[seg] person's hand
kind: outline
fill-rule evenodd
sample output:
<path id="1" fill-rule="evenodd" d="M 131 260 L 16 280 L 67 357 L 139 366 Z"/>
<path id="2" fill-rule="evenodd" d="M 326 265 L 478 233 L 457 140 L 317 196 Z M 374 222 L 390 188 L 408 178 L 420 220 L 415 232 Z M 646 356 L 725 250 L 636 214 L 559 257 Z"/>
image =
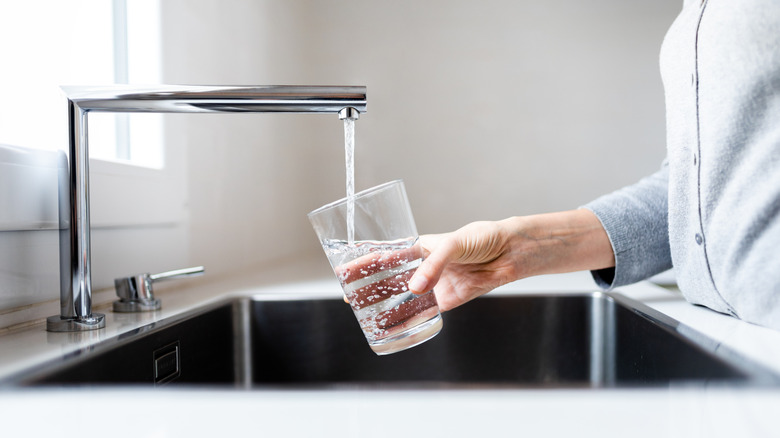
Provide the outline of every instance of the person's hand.
<path id="1" fill-rule="evenodd" d="M 434 288 L 440 310 L 444 311 L 452 309 L 497 287 L 518 279 L 517 263 L 510 249 L 511 231 L 500 222 L 474 222 L 452 233 L 420 236 L 420 240 L 425 260 L 409 281 L 409 288 L 416 293 L 423 293 Z"/>
<path id="2" fill-rule="evenodd" d="M 434 289 L 440 310 L 445 311 L 456 307 L 507 283 L 533 275 L 567 272 L 590 269 L 601 269 L 613 266 L 615 262 L 610 241 L 599 220 L 591 211 L 582 209 L 549 214 L 511 218 L 496 222 L 473 222 L 452 233 L 420 236 L 425 259 L 409 281 L 409 287 L 413 293 L 423 293 Z"/>

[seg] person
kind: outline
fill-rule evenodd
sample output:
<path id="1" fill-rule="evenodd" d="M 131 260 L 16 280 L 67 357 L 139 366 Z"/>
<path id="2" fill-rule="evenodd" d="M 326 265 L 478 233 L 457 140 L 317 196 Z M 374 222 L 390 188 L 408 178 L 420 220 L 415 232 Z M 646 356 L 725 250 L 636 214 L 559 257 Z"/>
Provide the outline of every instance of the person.
<path id="1" fill-rule="evenodd" d="M 780 2 L 773 0 L 687 0 L 664 38 L 660 58 L 667 113 L 667 156 L 658 171 L 634 184 L 601 197 L 576 210 L 471 224 L 451 233 L 420 237 L 426 258 L 409 281 L 410 290 L 419 294 L 433 287 L 442 310 L 452 309 L 503 284 L 533 275 L 590 270 L 597 284 L 606 290 L 637 282 L 674 266 L 680 290 L 688 301 L 757 324 L 780 329 L 780 30 Z"/>

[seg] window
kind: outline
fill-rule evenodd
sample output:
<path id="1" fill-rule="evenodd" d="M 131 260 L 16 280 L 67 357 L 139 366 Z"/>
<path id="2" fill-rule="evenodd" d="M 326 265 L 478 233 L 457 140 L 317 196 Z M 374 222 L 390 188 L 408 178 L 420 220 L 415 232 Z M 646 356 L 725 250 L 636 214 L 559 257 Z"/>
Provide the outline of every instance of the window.
<path id="1" fill-rule="evenodd" d="M 59 289 L 57 255 L 58 251 L 58 183 L 57 168 L 51 166 L 56 150 L 67 150 L 68 126 L 66 101 L 59 87 L 63 85 L 105 85 L 119 83 L 153 84 L 161 82 L 161 48 L 160 0 L 30 0 L 0 2 L 0 183 L 0 235 L 0 260 L 13 260 L 0 267 L 0 286 L 13 280 L 18 283 L 10 295 L 0 293 L 0 309 L 21 306 L 57 298 L 51 294 Z M 139 272 L 154 272 L 184 266 L 187 255 L 184 150 L 182 142 L 164 143 L 163 115 L 90 113 L 90 209 L 92 232 L 92 289 L 112 288 L 113 278 Z M 14 254 L 20 250 L 26 257 Z"/>
<path id="2" fill-rule="evenodd" d="M 67 113 L 60 85 L 101 85 L 117 83 L 137 83 L 152 84 L 160 82 L 160 33 L 158 0 L 68 0 L 35 0 L 20 2 L 0 2 L 0 59 L 4 60 L 0 75 L 0 143 L 45 150 L 65 149 L 67 138 Z M 94 114 L 90 115 L 90 157 L 97 159 L 126 162 L 155 169 L 163 167 L 162 116 L 154 114 Z"/>
<path id="3" fill-rule="evenodd" d="M 67 150 L 68 117 L 66 103 L 60 85 L 107 85 L 126 82 L 152 84 L 161 82 L 161 42 L 159 0 L 68 0 L 34 0 L 22 2 L 0 2 L 0 59 L 4 60 L 0 75 L 0 144 L 13 145 L 15 151 L 29 149 L 40 158 L 42 151 Z M 166 151 L 163 145 L 163 114 L 146 114 L 89 113 L 89 132 L 92 226 L 113 228 L 143 225 L 176 223 L 182 219 L 184 170 L 177 160 L 166 167 L 163 157 L 174 153 L 170 148 Z M 13 187 L 24 188 L 26 197 L 43 196 L 42 204 L 50 204 L 51 190 L 41 195 L 28 192 L 33 187 L 48 187 L 54 184 L 35 180 L 35 171 L 19 171 L 4 178 L 6 190 L 0 193 L 0 205 L 11 205 L 19 200 L 19 194 L 10 193 Z M 31 209 L 29 218 L 0 211 L 0 230 L 38 229 L 39 224 L 57 224 L 57 218 L 50 213 L 41 218 Z M 12 161 L 0 163 L 5 167 L 18 165 L 12 160 L 23 155 L 7 150 L 0 158 Z M 154 206 L 146 211 L 126 207 L 131 202 Z"/>

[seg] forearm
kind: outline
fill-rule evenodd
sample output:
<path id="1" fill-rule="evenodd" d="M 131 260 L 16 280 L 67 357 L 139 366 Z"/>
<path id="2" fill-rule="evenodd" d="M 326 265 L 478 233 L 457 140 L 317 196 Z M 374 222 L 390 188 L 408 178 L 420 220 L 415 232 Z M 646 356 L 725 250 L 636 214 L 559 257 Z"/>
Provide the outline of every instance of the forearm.
<path id="1" fill-rule="evenodd" d="M 500 286 L 519 279 L 536 275 L 606 268 L 615 265 L 611 243 L 598 218 L 590 210 L 574 210 L 564 212 L 511 218 L 495 222 L 473 222 L 451 233 L 421 236 L 421 242 L 426 258 L 409 281 L 409 289 L 416 293 L 424 293 L 434 287 L 441 311 L 451 309 Z"/>
<path id="2" fill-rule="evenodd" d="M 510 218 L 499 222 L 508 234 L 508 250 L 516 264 L 515 270 L 517 279 L 538 275 L 609 268 L 615 266 L 615 260 L 611 243 L 600 221 L 591 211 L 584 209 L 561 212 Z"/>

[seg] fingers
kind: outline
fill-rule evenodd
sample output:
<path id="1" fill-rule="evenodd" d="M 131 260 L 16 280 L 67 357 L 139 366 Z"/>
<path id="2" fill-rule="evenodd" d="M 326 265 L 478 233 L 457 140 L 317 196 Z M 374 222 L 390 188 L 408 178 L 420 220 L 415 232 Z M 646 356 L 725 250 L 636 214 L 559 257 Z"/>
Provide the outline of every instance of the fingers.
<path id="1" fill-rule="evenodd" d="M 416 294 L 422 294 L 432 289 L 439 280 L 442 274 L 449 263 L 457 258 L 457 245 L 451 234 L 450 235 L 438 242 L 435 248 L 429 250 L 431 251 L 429 255 L 417 269 L 408 284 L 410 290 Z"/>
<path id="2" fill-rule="evenodd" d="M 371 303 L 378 290 L 382 291 L 379 295 L 393 296 L 392 291 L 398 291 L 407 290 L 407 281 L 416 268 L 403 266 L 414 262 L 422 258 L 422 247 L 418 244 L 410 247 L 394 250 L 371 252 L 333 268 L 344 288 L 360 280 L 371 279 L 369 284 L 358 286 L 344 297 L 344 301 L 352 305 L 356 311 L 360 307 L 355 303 Z M 375 275 L 385 271 L 391 272 L 392 277 L 370 279 Z"/>
<path id="3" fill-rule="evenodd" d="M 420 257 L 420 248 L 416 247 L 411 247 L 393 251 L 373 252 L 360 257 L 335 268 L 335 271 L 340 280 L 346 284 L 382 271 L 393 268 Z"/>
<path id="4" fill-rule="evenodd" d="M 427 276 L 421 272 L 419 267 L 417 271 L 409 281 L 408 286 L 411 292 L 415 294 L 422 294 L 430 290 L 429 285 L 431 282 Z"/>

